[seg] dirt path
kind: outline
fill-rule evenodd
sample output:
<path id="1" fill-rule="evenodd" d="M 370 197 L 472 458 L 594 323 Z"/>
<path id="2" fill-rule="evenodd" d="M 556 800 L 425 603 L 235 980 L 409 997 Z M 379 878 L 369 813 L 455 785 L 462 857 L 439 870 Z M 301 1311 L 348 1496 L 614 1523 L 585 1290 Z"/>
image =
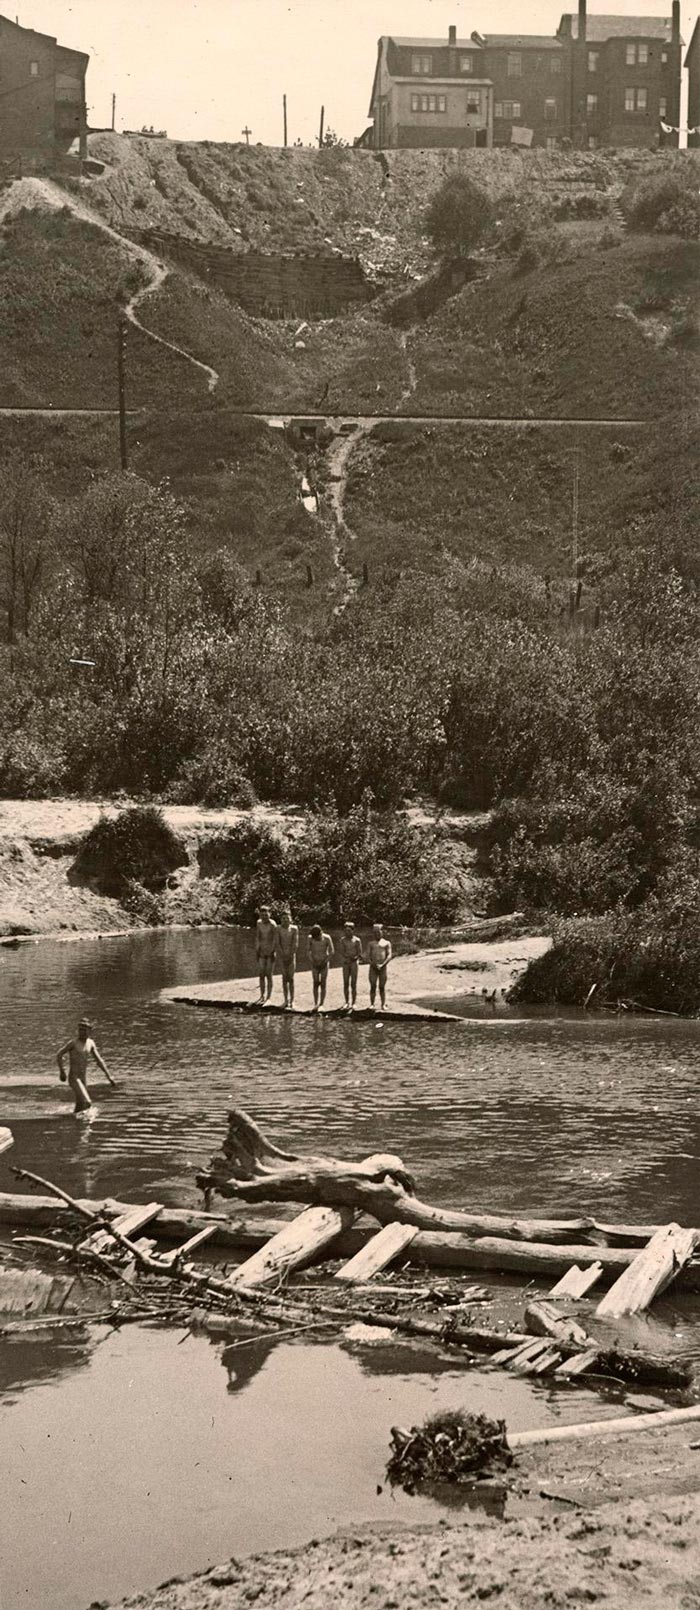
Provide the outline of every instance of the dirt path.
<path id="1" fill-rule="evenodd" d="M 213 392 L 218 385 L 219 376 L 216 370 L 196 358 L 180 346 L 155 333 L 140 322 L 136 310 L 146 298 L 157 293 L 170 272 L 149 249 L 139 245 L 110 226 L 96 213 L 73 195 L 63 190 L 53 181 L 42 178 L 23 178 L 12 184 L 0 201 L 0 221 L 25 207 L 43 207 L 55 210 L 67 209 L 79 220 L 97 228 L 145 267 L 149 276 L 147 283 L 136 291 L 123 309 L 124 317 L 146 337 L 180 356 L 205 375 L 209 392 Z"/>

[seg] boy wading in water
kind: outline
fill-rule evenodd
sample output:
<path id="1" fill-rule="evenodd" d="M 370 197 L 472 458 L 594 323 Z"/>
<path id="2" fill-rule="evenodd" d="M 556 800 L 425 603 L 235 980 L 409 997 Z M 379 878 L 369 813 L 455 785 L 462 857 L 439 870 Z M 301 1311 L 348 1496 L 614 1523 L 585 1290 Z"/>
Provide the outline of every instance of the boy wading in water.
<path id="1" fill-rule="evenodd" d="M 256 926 L 256 954 L 258 962 L 258 969 L 260 993 L 259 1004 L 264 1005 L 271 997 L 273 985 L 273 970 L 277 944 L 277 924 L 271 917 L 269 905 L 262 905 Z"/>
<path id="2" fill-rule="evenodd" d="M 289 910 L 281 914 L 280 924 L 277 930 L 277 948 L 280 962 L 284 1003 L 285 1010 L 292 1010 L 294 1003 L 296 960 L 299 938 L 298 926 L 293 922 Z"/>
<path id="3" fill-rule="evenodd" d="M 358 973 L 359 964 L 363 959 L 362 943 L 360 937 L 355 933 L 353 921 L 346 921 L 344 927 L 340 942 L 340 950 L 342 965 L 344 997 L 346 1009 L 350 1012 L 356 1004 Z"/>
<path id="4" fill-rule="evenodd" d="M 330 958 L 334 955 L 334 947 L 331 937 L 321 929 L 320 924 L 315 924 L 311 929 L 308 941 L 308 952 L 311 964 L 314 1006 L 313 1010 L 317 1013 L 325 1001 Z"/>
<path id="5" fill-rule="evenodd" d="M 91 1024 L 85 1019 L 81 1019 L 78 1028 L 78 1036 L 61 1048 L 57 1054 L 57 1062 L 61 1082 L 68 1082 L 75 1098 L 75 1114 L 89 1110 L 92 1106 L 86 1083 L 88 1059 L 92 1057 L 104 1074 L 110 1084 L 114 1087 L 115 1083 L 90 1035 Z M 69 1062 L 67 1075 L 64 1065 L 64 1060 L 67 1055 Z"/>
<path id="6" fill-rule="evenodd" d="M 392 949 L 391 942 L 383 935 L 382 924 L 373 924 L 373 937 L 369 944 L 369 968 L 370 1004 L 373 1008 L 376 1000 L 377 986 L 379 990 L 381 1007 L 382 1011 L 386 1004 L 386 989 L 388 965 L 392 957 Z"/>

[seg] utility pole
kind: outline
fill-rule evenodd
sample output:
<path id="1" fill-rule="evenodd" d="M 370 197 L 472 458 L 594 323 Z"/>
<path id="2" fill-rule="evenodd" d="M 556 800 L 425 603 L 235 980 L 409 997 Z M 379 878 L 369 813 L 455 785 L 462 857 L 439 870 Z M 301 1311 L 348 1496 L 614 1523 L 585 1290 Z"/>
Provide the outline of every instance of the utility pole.
<path id="1" fill-rule="evenodd" d="M 580 449 L 576 447 L 574 451 L 574 468 L 572 498 L 572 550 L 573 572 L 575 576 L 578 560 L 579 514 L 580 453 Z"/>
<path id="2" fill-rule="evenodd" d="M 323 147 L 324 124 L 325 112 L 325 108 L 322 104 L 320 116 L 319 137 L 319 148 Z"/>
<path id="3" fill-rule="evenodd" d="M 242 132 L 245 137 L 247 146 L 250 142 L 250 135 L 252 134 L 252 130 L 247 126 L 243 128 Z"/>
<path id="4" fill-rule="evenodd" d="M 114 92 L 112 95 L 112 112 L 111 127 L 113 133 L 115 131 L 116 111 L 116 95 Z"/>
<path id="5" fill-rule="evenodd" d="M 118 376 L 119 424 L 120 452 L 121 467 L 124 472 L 128 469 L 128 452 L 126 424 L 125 374 L 126 336 L 126 322 L 124 315 L 120 313 L 118 317 L 117 334 Z"/>
<path id="6" fill-rule="evenodd" d="M 286 149 L 288 142 L 287 111 L 287 98 L 286 93 L 283 96 L 283 144 Z"/>

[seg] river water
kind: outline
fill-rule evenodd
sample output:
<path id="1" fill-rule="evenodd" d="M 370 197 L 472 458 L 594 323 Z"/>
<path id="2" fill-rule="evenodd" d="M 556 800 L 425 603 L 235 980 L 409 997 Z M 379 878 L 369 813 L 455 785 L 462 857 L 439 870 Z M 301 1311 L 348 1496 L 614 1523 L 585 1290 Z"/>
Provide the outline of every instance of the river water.
<path id="1" fill-rule="evenodd" d="M 237 1014 L 181 1007 L 159 999 L 162 988 L 253 973 L 250 938 L 234 931 L 194 931 L 0 949 L 0 1122 L 12 1125 L 16 1147 L 0 1159 L 0 1189 L 12 1189 L 11 1160 L 53 1178 L 74 1194 L 200 1204 L 193 1175 L 220 1143 L 231 1103 L 246 1107 L 282 1146 L 358 1156 L 377 1150 L 398 1152 L 415 1174 L 422 1197 L 459 1206 L 555 1216 L 588 1212 L 621 1220 L 698 1222 L 700 1024 L 673 1020 L 512 1018 L 445 1023 L 353 1022 Z M 504 1416 L 511 1428 L 614 1410 L 593 1393 L 567 1393 L 450 1363 L 441 1371 L 416 1348 L 261 1341 L 249 1349 L 141 1326 L 114 1334 L 93 1329 L 61 1343 L 0 1344 L 0 1475 L 4 1540 L 3 1610 L 71 1610 L 252 1549 L 282 1546 L 368 1519 L 424 1520 L 437 1512 L 432 1500 L 379 1495 L 390 1424 L 458 1403 Z M 76 1121 L 55 1070 L 55 1052 L 84 1011 L 119 1086 L 114 1092 L 94 1077 L 94 1121 Z M 674 1294 L 655 1306 L 652 1325 L 700 1354 L 697 1300 Z"/>

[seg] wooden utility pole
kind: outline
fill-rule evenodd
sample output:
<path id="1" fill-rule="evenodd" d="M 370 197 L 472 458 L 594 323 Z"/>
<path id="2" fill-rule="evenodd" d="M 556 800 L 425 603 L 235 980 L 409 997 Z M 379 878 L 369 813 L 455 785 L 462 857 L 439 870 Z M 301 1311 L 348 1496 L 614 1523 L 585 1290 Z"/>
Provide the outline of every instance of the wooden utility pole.
<path id="1" fill-rule="evenodd" d="M 125 472 L 128 468 L 128 450 L 126 424 L 125 363 L 126 347 L 126 320 L 123 314 L 119 314 L 117 330 L 118 376 L 119 421 L 120 455 L 121 468 Z"/>
<path id="2" fill-rule="evenodd" d="M 112 111 L 111 128 L 113 132 L 115 131 L 116 111 L 116 95 L 114 92 L 112 95 Z"/>
<path id="3" fill-rule="evenodd" d="M 286 92 L 283 96 L 283 144 L 286 149 L 288 142 L 287 111 L 287 99 Z"/>
<path id="4" fill-rule="evenodd" d="M 575 576 L 578 559 L 579 515 L 580 451 L 578 447 L 574 451 L 574 466 L 572 500 L 572 567 Z"/>
<path id="5" fill-rule="evenodd" d="M 247 125 L 243 128 L 242 132 L 245 137 L 247 146 L 250 142 L 250 138 L 252 131 Z"/>
<path id="6" fill-rule="evenodd" d="M 322 104 L 320 116 L 319 137 L 319 148 L 323 147 L 324 126 L 325 108 Z"/>

